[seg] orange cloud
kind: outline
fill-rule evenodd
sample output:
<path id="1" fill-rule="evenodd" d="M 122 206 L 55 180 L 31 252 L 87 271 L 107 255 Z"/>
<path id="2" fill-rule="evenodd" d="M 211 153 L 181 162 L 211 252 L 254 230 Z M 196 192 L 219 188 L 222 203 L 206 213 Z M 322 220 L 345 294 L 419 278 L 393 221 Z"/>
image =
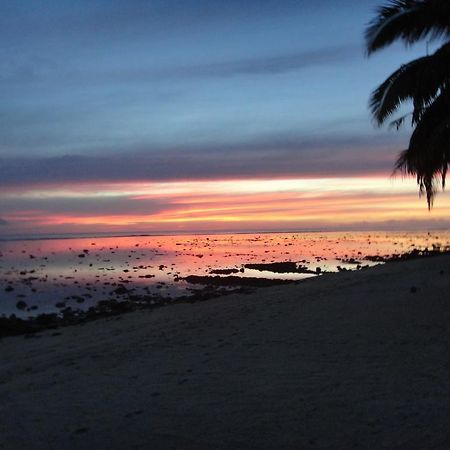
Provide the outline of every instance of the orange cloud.
<path id="1" fill-rule="evenodd" d="M 158 231 L 231 229 L 235 230 L 299 228 L 345 226 L 364 222 L 378 224 L 387 221 L 410 221 L 449 220 L 450 208 L 447 195 L 439 196 L 432 213 L 428 212 L 425 202 L 417 197 L 417 189 L 413 180 L 390 180 L 384 176 L 347 178 L 192 181 L 152 183 L 78 184 L 71 186 L 35 187 L 31 190 L 9 191 L 3 197 L 13 206 L 2 213 L 2 217 L 18 229 L 28 230 L 33 227 L 43 230 L 76 231 Z"/>

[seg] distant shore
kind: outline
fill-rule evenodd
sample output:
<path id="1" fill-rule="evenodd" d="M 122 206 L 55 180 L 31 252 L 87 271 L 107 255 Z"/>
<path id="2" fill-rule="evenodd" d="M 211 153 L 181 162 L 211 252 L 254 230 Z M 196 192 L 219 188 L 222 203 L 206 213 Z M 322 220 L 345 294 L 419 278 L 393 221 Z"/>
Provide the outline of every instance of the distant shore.
<path id="1" fill-rule="evenodd" d="M 0 367 L 0 449 L 35 448 L 39 449 L 132 448 L 173 449 L 296 449 L 369 448 L 450 449 L 450 385 L 448 378 L 450 371 L 450 254 L 386 264 L 362 271 L 328 274 L 293 285 L 273 286 L 245 295 L 235 294 L 211 301 L 176 305 L 141 311 L 39 333 L 32 338 L 8 337 L 0 340 L 2 363 Z"/>

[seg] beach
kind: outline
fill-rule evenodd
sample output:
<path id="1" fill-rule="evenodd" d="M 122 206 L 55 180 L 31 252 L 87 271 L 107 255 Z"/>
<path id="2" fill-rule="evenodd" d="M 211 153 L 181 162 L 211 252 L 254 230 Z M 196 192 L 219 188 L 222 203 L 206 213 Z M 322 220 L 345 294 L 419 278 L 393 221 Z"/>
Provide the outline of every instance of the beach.
<path id="1" fill-rule="evenodd" d="M 35 335 L 7 337 L 0 341 L 0 449 L 129 449 L 446 449 L 450 448 L 449 420 L 450 416 L 450 307 L 449 303 L 450 255 L 443 255 L 385 264 L 353 272 L 330 273 L 294 284 L 261 288 L 250 294 L 233 294 L 208 301 L 169 305 L 41 332 Z"/>

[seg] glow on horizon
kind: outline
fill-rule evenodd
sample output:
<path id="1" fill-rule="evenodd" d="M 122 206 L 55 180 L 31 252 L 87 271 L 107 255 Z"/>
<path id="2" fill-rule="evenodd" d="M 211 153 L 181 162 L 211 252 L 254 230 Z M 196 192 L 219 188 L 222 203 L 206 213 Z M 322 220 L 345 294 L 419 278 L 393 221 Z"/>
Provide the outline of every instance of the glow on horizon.
<path id="1" fill-rule="evenodd" d="M 61 186 L 23 187 L 8 192 L 3 196 L 11 206 L 4 211 L 3 217 L 9 225 L 2 228 L 3 233 L 28 233 L 32 230 L 40 233 L 53 232 L 150 231 L 193 231 L 230 229 L 230 231 L 285 229 L 331 228 L 369 224 L 377 225 L 387 221 L 403 222 L 418 221 L 423 223 L 447 220 L 450 216 L 450 206 L 445 194 L 438 196 L 435 208 L 429 213 L 423 198 L 418 198 L 416 185 L 412 179 L 401 180 L 391 179 L 385 176 L 341 178 L 224 180 L 210 181 L 182 181 L 151 183 L 144 182 L 79 184 Z M 52 206 L 59 201 L 64 205 L 63 212 Z M 94 202 L 94 207 L 86 208 L 84 202 Z M 111 211 L 111 201 L 114 205 Z"/>
<path id="2" fill-rule="evenodd" d="M 159 197 L 177 197 L 204 194 L 216 195 L 233 194 L 237 195 L 244 194 L 295 192 L 302 192 L 312 197 L 315 193 L 332 192 L 391 192 L 395 182 L 395 192 L 411 193 L 411 182 L 397 183 L 398 179 L 381 176 L 338 177 L 332 178 L 293 178 L 285 179 L 271 178 L 228 180 L 206 180 L 155 182 L 129 182 L 111 183 L 97 182 L 69 184 L 60 186 L 38 186 L 10 188 L 9 192 L 2 194 L 3 198 L 13 198 L 22 197 L 39 199 L 48 198 L 95 198 L 125 196 L 135 200 Z"/>

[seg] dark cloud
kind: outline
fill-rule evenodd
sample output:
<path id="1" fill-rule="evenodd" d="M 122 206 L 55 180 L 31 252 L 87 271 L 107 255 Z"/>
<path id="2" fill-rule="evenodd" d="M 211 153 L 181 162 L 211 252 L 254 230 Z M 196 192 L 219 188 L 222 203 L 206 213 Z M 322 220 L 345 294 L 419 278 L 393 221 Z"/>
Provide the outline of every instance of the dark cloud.
<path id="1" fill-rule="evenodd" d="M 128 1 L 102 0 L 88 1 L 88 0 L 48 2 L 48 0 L 30 0 L 18 2 L 1 2 L 0 7 L 0 24 L 3 34 L 17 39 L 46 37 L 69 36 L 84 39 L 95 36 L 96 39 L 110 39 L 115 36 L 126 37 L 133 33 L 150 33 L 154 35 L 178 32 L 188 32 L 199 27 L 244 20 L 300 14 L 307 14 L 319 10 L 337 8 L 335 2 L 331 0 L 314 1 L 310 0 L 257 0 L 252 1 L 232 0 L 151 0 L 126 0 Z M 343 4 L 356 6 L 352 0 L 341 0 L 339 5 L 341 9 Z"/>
<path id="2" fill-rule="evenodd" d="M 166 78 L 212 77 L 217 78 L 228 77 L 240 75 L 272 75 L 311 68 L 319 65 L 340 64 L 344 64 L 350 60 L 361 56 L 361 46 L 347 45 L 312 50 L 283 55 L 278 55 L 258 57 L 225 62 L 190 66 L 162 70 L 157 72 L 136 72 L 135 74 L 125 73 L 127 80 L 138 77 L 142 80 L 147 79 L 152 79 L 161 77 Z"/>
<path id="3" fill-rule="evenodd" d="M 374 142 L 372 138 L 357 136 L 320 136 L 301 139 L 274 136 L 266 139 L 242 144 L 189 148 L 134 150 L 123 151 L 119 154 L 89 155 L 69 155 L 58 157 L 11 157 L 0 160 L 0 186 L 42 183 L 57 183 L 91 181 L 150 181 L 203 179 L 283 177 L 288 176 L 339 176 L 358 175 L 383 171 L 389 172 L 400 147 L 391 140 L 378 139 Z"/>
<path id="4" fill-rule="evenodd" d="M 56 67 L 56 64 L 42 60 L 28 61 L 24 62 L 15 57 L 9 57 L 0 64 L 3 69 L 0 74 L 0 81 L 12 84 L 34 83 L 44 80 L 48 82 L 53 80 L 60 85 L 93 85 L 110 83 L 132 84 L 138 82 L 143 84 L 158 81 L 210 78 L 228 78 L 238 76 L 275 75 L 304 70 L 318 66 L 341 65 L 358 58 L 362 58 L 361 46 L 347 44 L 291 53 L 266 55 L 219 62 L 160 68 L 149 67 L 149 61 L 142 61 L 139 68 L 133 69 L 125 66 L 118 69 L 110 68 L 104 72 L 96 70 L 86 72 L 86 69 L 68 70 L 62 66 Z M 52 70 L 48 69 L 53 64 Z"/>
<path id="5" fill-rule="evenodd" d="M 143 210 L 147 214 L 155 214 L 167 209 L 167 202 L 164 203 L 157 199 L 147 199 L 134 200 L 119 194 L 111 196 L 90 197 L 86 196 L 76 198 L 67 195 L 62 198 L 55 196 L 50 198 L 38 197 L 32 198 L 28 197 L 0 198 L 0 207 L 3 211 L 22 210 L 38 210 L 47 214 L 69 214 L 75 212 L 78 217 L 86 216 L 88 217 L 98 215 L 123 215 L 142 214 Z"/>
<path id="6" fill-rule="evenodd" d="M 8 225 L 8 222 L 3 219 L 0 218 L 0 226 L 4 225 Z"/>

